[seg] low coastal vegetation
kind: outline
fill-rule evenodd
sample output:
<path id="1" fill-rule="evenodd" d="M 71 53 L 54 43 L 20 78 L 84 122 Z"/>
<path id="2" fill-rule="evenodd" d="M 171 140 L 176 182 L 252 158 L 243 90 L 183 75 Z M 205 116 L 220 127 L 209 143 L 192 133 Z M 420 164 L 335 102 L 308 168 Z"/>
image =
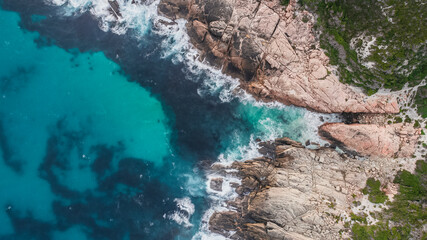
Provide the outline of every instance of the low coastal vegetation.
<path id="1" fill-rule="evenodd" d="M 327 53 L 330 59 L 330 64 L 338 66 L 338 73 L 342 82 L 355 85 L 364 88 L 368 95 L 374 94 L 381 88 L 396 90 L 402 89 L 407 83 L 409 87 L 419 85 L 427 76 L 427 31 L 423 30 L 427 28 L 427 5 L 422 1 L 375 0 L 300 0 L 298 2 L 305 8 L 317 15 L 316 29 L 318 30 L 321 46 Z M 427 86 L 420 87 L 415 99 L 415 103 L 421 116 L 427 117 Z"/>
<path id="2" fill-rule="evenodd" d="M 423 118 L 427 118 L 427 85 L 425 85 L 418 88 L 417 94 L 415 98 L 415 104 L 418 110 L 418 111 Z"/>
<path id="3" fill-rule="evenodd" d="M 376 239 L 374 240 L 405 239 L 427 239 L 427 233 L 423 231 L 423 225 L 427 224 L 427 208 L 425 207 L 427 203 L 427 165 L 426 161 L 420 160 L 416 162 L 416 170 L 413 174 L 405 170 L 398 172 L 394 179 L 394 183 L 399 184 L 399 191 L 394 197 L 393 201 L 386 201 L 388 208 L 380 212 L 369 214 L 379 221 L 372 225 L 367 225 L 366 215 L 359 215 L 351 214 L 351 218 L 354 223 L 351 228 L 353 239 L 357 240 Z M 361 191 L 365 194 L 369 194 L 369 200 L 374 203 L 382 203 L 387 200 L 387 196 L 380 189 L 381 183 L 377 180 L 371 178 L 367 180 L 367 186 Z"/>
<path id="4" fill-rule="evenodd" d="M 380 189 L 381 185 L 380 181 L 373 178 L 369 178 L 366 183 L 366 187 L 362 190 L 362 193 L 369 196 L 368 198 L 370 202 L 375 203 L 384 203 L 388 198 L 386 194 Z"/>

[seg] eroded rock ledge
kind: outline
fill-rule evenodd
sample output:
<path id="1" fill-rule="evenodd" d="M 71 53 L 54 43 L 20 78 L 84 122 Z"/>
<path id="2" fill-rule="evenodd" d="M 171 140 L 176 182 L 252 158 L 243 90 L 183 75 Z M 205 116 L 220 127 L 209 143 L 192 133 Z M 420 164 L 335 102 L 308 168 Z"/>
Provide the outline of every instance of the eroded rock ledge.
<path id="1" fill-rule="evenodd" d="M 202 51 L 203 57 L 222 68 L 227 73 L 241 78 L 242 86 L 255 96 L 263 100 L 276 100 L 285 104 L 291 104 L 326 113 L 398 113 L 399 109 L 396 98 L 391 95 L 377 95 L 369 97 L 357 89 L 340 83 L 332 68 L 329 64 L 328 58 L 320 48 L 312 30 L 314 18 L 309 12 L 299 10 L 294 0 L 285 8 L 281 6 L 279 0 L 260 0 L 256 1 L 238 0 L 162 0 L 159 6 L 159 11 L 172 19 L 179 18 L 188 18 L 188 31 L 195 46 Z"/>
<path id="2" fill-rule="evenodd" d="M 345 150 L 366 156 L 397 157 L 410 157 L 415 151 L 416 144 L 421 133 L 421 129 L 414 128 L 413 125 L 402 123 L 393 124 L 380 126 L 376 124 L 355 124 L 333 123 L 326 123 L 319 128 L 319 134 L 324 138 L 333 144 L 344 149 Z"/>
<path id="3" fill-rule="evenodd" d="M 349 215 L 352 202 L 361 198 L 361 191 L 368 177 L 373 177 L 380 180 L 386 185 L 392 183 L 395 173 L 406 163 L 379 158 L 371 159 L 367 161 L 360 161 L 339 153 L 330 148 L 323 148 L 315 150 L 306 149 L 302 144 L 283 137 L 272 143 L 264 143 L 260 151 L 265 155 L 263 157 L 242 162 L 235 162 L 231 168 L 239 170 L 237 174 L 242 180 L 242 184 L 235 189 L 240 197 L 229 203 L 230 211 L 214 213 L 210 219 L 210 230 L 234 239 L 341 239 L 349 236 L 349 229 L 344 226 L 345 222 L 349 221 Z M 224 167 L 214 165 L 213 170 L 220 172 Z"/>

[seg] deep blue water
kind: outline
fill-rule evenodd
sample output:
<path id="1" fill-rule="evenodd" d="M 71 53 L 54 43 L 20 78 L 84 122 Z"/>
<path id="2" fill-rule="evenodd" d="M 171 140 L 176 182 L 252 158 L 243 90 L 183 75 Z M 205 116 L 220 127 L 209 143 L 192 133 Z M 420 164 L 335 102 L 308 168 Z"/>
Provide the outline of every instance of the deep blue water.
<path id="1" fill-rule="evenodd" d="M 0 239 L 190 239 L 199 231 L 202 215 L 210 206 L 211 202 L 205 189 L 206 167 L 219 158 L 240 159 L 245 157 L 245 149 L 256 137 L 265 140 L 275 137 L 286 136 L 303 141 L 313 134 L 305 110 L 290 107 L 268 106 L 235 98 L 229 101 L 221 100 L 221 91 L 211 91 L 207 94 L 201 94 L 210 75 L 202 71 L 188 71 L 188 63 L 173 61 L 173 55 L 165 58 L 159 43 L 165 38 L 151 31 L 149 24 L 143 33 L 132 28 L 123 35 L 101 30 L 97 19 L 87 12 L 80 14 L 65 14 L 60 7 L 46 4 L 40 0 L 2 0 L 0 14 L 0 154 Z M 179 207 L 180 200 L 194 207 L 194 212 Z"/>

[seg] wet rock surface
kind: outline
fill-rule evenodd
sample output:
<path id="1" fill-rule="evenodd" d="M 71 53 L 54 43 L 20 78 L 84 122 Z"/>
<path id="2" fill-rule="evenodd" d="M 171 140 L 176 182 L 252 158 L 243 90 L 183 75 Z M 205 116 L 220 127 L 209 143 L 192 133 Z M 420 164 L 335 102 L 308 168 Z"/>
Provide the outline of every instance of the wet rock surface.
<path id="1" fill-rule="evenodd" d="M 213 190 L 218 191 L 222 191 L 222 189 L 223 179 L 221 178 L 213 178 L 212 180 L 211 178 L 210 184 L 210 188 Z"/>

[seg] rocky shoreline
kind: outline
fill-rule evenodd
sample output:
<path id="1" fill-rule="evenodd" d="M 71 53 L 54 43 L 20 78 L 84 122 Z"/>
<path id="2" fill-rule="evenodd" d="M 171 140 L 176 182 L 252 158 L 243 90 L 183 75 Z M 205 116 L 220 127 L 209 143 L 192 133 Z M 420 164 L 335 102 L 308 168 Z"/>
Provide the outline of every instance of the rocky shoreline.
<path id="1" fill-rule="evenodd" d="M 299 143 L 287 138 L 282 138 L 270 143 L 263 143 L 260 151 L 265 156 L 243 162 L 236 162 L 229 168 L 218 165 L 213 165 L 213 171 L 221 172 L 227 178 L 226 169 L 237 169 L 236 175 L 242 179 L 241 185 L 235 186 L 239 197 L 228 203 L 230 211 L 214 213 L 210 219 L 210 230 L 233 239 L 342 239 L 350 236 L 350 230 L 345 226 L 347 222 L 351 222 L 352 207 L 354 202 L 361 201 L 364 197 L 360 190 L 365 187 L 366 180 L 371 177 L 379 180 L 389 188 L 385 190 L 391 199 L 395 193 L 393 180 L 397 171 L 413 164 L 411 160 L 399 159 L 399 161 L 390 161 L 385 158 L 372 158 L 368 161 L 361 161 L 346 154 L 340 154 L 332 148 L 309 149 Z"/>
<path id="2" fill-rule="evenodd" d="M 222 69 L 224 73 L 239 78 L 242 87 L 260 101 L 276 101 L 289 105 L 294 105 L 318 112 L 363 115 L 375 118 L 374 114 L 396 114 L 400 112 L 398 97 L 394 94 L 376 94 L 369 97 L 359 89 L 340 82 L 333 67 L 329 65 L 329 60 L 320 46 L 313 29 L 315 16 L 299 7 L 295 0 L 291 0 L 285 8 L 279 0 L 259 0 L 255 1 L 229 0 L 162 0 L 158 7 L 160 13 L 172 19 L 183 18 L 188 20 L 187 31 L 194 46 L 201 51 L 199 57 Z M 400 124 L 383 127 L 384 122 L 367 125 L 359 125 L 339 124 L 340 133 L 352 133 L 359 136 L 369 131 L 373 138 L 379 139 L 369 142 L 375 145 L 368 151 L 359 140 L 368 140 L 354 137 L 338 136 L 337 127 L 325 126 L 320 129 L 326 139 L 333 144 L 353 153 L 357 152 L 363 155 L 391 156 L 397 155 L 407 157 L 413 154 L 420 131 L 409 125 L 404 125 L 402 132 Z M 348 123 L 359 123 L 357 120 Z"/>
<path id="3" fill-rule="evenodd" d="M 201 51 L 201 57 L 224 70 L 224 72 L 241 79 L 241 86 L 257 98 L 264 101 L 276 101 L 302 107 L 319 112 L 330 113 L 399 113 L 399 107 L 395 96 L 386 94 L 381 95 L 367 96 L 360 90 L 341 83 L 335 73 L 334 68 L 329 65 L 329 60 L 322 50 L 314 34 L 313 27 L 314 17 L 309 12 L 300 10 L 294 0 L 286 8 L 280 4 L 279 0 L 268 1 L 218 0 L 162 0 L 159 5 L 159 11 L 170 18 L 184 18 L 188 20 L 187 26 L 193 45 Z"/>
<path id="4" fill-rule="evenodd" d="M 280 0 L 260 0 L 254 1 L 232 0 L 161 0 L 158 8 L 160 13 L 171 19 L 185 18 L 188 22 L 187 31 L 194 46 L 200 50 L 200 58 L 222 69 L 224 73 L 240 79 L 241 87 L 258 99 L 264 101 L 277 101 L 287 105 L 293 105 L 324 113 L 338 113 L 350 116 L 345 123 L 326 123 L 319 128 L 320 136 L 331 143 L 331 147 L 309 149 L 299 143 L 287 138 L 277 139 L 273 142 L 262 144 L 260 151 L 264 157 L 234 163 L 230 168 L 214 164 L 211 171 L 223 176 L 210 181 L 211 190 L 221 192 L 226 177 L 231 174 L 241 179 L 241 184 L 231 184 L 239 196 L 227 204 L 230 211 L 214 212 L 209 221 L 211 231 L 233 239 L 339 239 L 348 238 L 352 235 L 348 225 L 354 223 L 351 217 L 354 202 L 362 201 L 364 197 L 359 190 L 365 187 L 367 178 L 373 178 L 381 181 L 390 200 L 396 192 L 393 180 L 399 170 L 414 168 L 415 161 L 409 159 L 414 153 L 421 130 L 408 123 L 398 123 L 386 124 L 386 115 L 400 113 L 397 95 L 390 94 L 375 94 L 369 97 L 359 89 L 340 82 L 335 69 L 321 48 L 313 29 L 315 16 L 304 10 L 293 0 L 286 6 L 282 6 Z M 344 153 L 337 152 L 334 147 L 339 147 Z M 363 161 L 354 156 L 368 158 Z"/>
<path id="5" fill-rule="evenodd" d="M 297 3 L 293 0 L 285 7 L 281 5 L 279 0 L 259 0 L 255 1 L 225 0 L 162 0 L 157 7 L 160 13 L 172 19 L 183 18 L 188 19 L 187 30 L 193 44 L 200 52 L 201 58 L 222 69 L 225 73 L 240 79 L 241 86 L 260 101 L 276 101 L 289 105 L 299 106 L 318 112 L 348 114 L 365 115 L 367 119 L 375 119 L 376 115 L 395 114 L 400 112 L 397 96 L 392 94 L 379 94 L 368 96 L 358 89 L 340 82 L 315 36 L 312 28 L 315 17 L 308 12 L 300 9 Z M 333 144 L 353 154 L 408 157 L 414 153 L 420 130 L 408 124 L 394 124 L 384 127 L 386 121 L 360 125 L 358 120 L 353 120 L 345 124 L 325 125 L 319 129 L 325 139 Z M 365 141 L 370 143 L 369 147 L 364 145 Z"/>

